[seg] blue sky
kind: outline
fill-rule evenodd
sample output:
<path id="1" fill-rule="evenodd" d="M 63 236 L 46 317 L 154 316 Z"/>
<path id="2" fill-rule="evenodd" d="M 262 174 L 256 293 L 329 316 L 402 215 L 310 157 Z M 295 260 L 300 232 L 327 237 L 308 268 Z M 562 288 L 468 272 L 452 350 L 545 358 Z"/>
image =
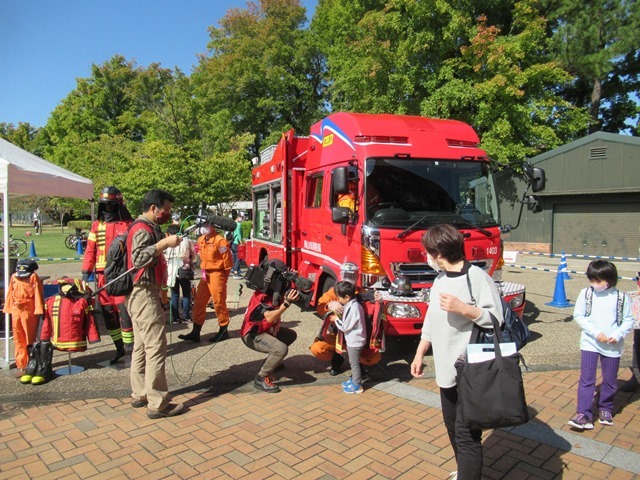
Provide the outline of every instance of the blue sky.
<path id="1" fill-rule="evenodd" d="M 216 24 L 230 8 L 246 8 L 247 1 L 243 0 L 0 0 L 0 122 L 11 123 L 28 122 L 37 127 L 44 126 L 54 108 L 76 85 L 76 78 L 89 78 L 91 64 L 101 64 L 118 53 L 142 66 L 158 61 L 165 68 L 178 67 L 189 75 L 197 61 L 197 54 L 205 52 L 208 39 L 207 27 Z M 310 20 L 318 0 L 301 0 Z"/>

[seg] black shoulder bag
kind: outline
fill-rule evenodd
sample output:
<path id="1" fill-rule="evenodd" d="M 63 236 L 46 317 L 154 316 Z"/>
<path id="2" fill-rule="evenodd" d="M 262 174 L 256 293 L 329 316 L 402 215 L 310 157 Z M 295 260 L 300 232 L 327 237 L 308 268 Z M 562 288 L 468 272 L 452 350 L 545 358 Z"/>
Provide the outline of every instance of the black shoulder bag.
<path id="1" fill-rule="evenodd" d="M 466 358 L 462 357 L 456 362 L 458 395 L 463 418 L 474 429 L 491 429 L 517 426 L 529 421 L 529 414 L 526 402 L 522 374 L 519 363 L 522 356 L 518 353 L 503 357 L 500 347 L 502 336 L 496 317 L 491 315 L 493 326 L 496 333 L 493 337 L 493 350 L 496 355 L 493 359 L 476 363 L 469 363 Z M 479 327 L 474 324 L 471 339 L 476 338 L 479 334 Z M 486 344 L 486 348 L 492 348 L 490 344 Z"/>

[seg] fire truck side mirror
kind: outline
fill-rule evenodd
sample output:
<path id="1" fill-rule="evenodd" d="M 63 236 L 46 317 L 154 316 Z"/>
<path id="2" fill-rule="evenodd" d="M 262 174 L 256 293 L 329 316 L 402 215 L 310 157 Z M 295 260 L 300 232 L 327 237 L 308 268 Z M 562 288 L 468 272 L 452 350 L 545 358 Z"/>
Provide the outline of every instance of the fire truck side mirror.
<path id="1" fill-rule="evenodd" d="M 527 206 L 527 209 L 533 213 L 538 213 L 542 211 L 542 207 L 540 204 L 540 198 L 537 196 L 527 196 L 525 202 Z"/>
<path id="2" fill-rule="evenodd" d="M 343 194 L 349 193 L 349 184 L 348 171 L 347 167 L 338 167 L 333 170 L 332 175 L 332 182 L 333 192 L 338 195 Z"/>
<path id="3" fill-rule="evenodd" d="M 536 192 L 540 191 L 544 189 L 546 183 L 545 172 L 542 168 L 534 167 L 528 162 L 524 162 L 523 167 L 523 172 L 527 177 L 530 183 L 532 192 Z"/>
<path id="4" fill-rule="evenodd" d="M 533 168 L 533 175 L 531 187 L 533 192 L 538 192 L 544 189 L 546 184 L 545 171 L 540 168 Z"/>
<path id="5" fill-rule="evenodd" d="M 341 224 L 345 225 L 349 223 L 352 213 L 350 208 L 344 207 L 332 207 L 332 219 L 333 223 Z"/>

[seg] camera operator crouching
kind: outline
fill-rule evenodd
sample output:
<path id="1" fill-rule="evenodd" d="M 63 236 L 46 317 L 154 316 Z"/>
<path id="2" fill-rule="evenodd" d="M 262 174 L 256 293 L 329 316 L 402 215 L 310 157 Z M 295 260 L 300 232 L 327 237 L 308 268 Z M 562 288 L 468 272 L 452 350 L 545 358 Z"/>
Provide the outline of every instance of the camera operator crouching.
<path id="1" fill-rule="evenodd" d="M 241 329 L 241 337 L 244 344 L 251 349 L 268 355 L 254 380 L 254 385 L 257 389 L 270 393 L 276 393 L 280 391 L 279 387 L 273 383 L 272 373 L 281 366 L 288 352 L 288 348 L 297 338 L 296 332 L 292 329 L 281 327 L 281 317 L 288 307 L 300 299 L 300 293 L 295 289 L 280 289 L 280 285 L 288 284 L 287 278 L 288 268 L 282 261 L 276 259 L 261 267 L 267 267 L 268 284 L 275 288 L 259 288 L 253 293 L 246 311 Z"/>

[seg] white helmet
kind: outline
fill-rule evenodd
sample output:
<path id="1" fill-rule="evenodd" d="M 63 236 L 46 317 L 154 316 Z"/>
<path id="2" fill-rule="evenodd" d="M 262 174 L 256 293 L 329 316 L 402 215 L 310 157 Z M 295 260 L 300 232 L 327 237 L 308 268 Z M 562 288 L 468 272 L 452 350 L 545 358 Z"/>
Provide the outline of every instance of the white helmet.
<path id="1" fill-rule="evenodd" d="M 340 279 L 344 281 L 348 281 L 355 285 L 357 284 L 358 272 L 358 266 L 354 263 L 350 262 L 346 262 L 341 266 L 340 271 Z"/>

